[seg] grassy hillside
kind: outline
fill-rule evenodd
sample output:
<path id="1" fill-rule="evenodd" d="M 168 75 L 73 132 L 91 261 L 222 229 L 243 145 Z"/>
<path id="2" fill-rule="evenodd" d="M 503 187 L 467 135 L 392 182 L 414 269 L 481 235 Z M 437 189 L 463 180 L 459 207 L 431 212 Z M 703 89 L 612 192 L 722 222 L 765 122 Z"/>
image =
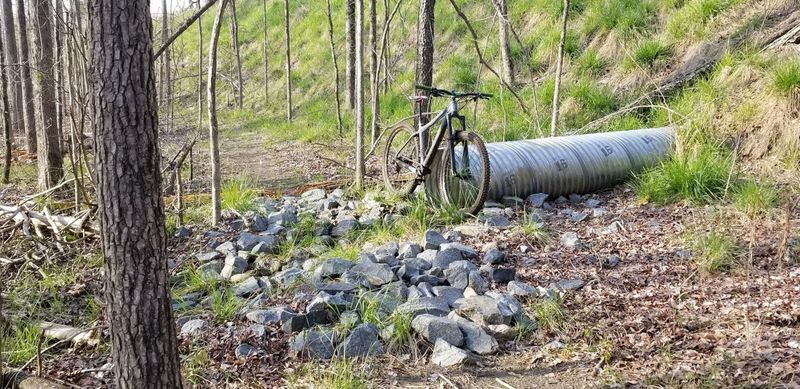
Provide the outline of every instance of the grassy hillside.
<path id="1" fill-rule="evenodd" d="M 643 93 L 653 89 L 659 79 L 677 67 L 705 41 L 749 25 L 755 31 L 765 11 L 777 5 L 757 0 L 572 0 L 566 52 L 561 132 L 575 132 L 591 121 L 618 110 Z M 278 138 L 317 139 L 336 136 L 333 73 L 328 41 L 324 2 L 290 1 L 296 121 L 291 125 L 284 123 L 285 69 L 283 26 L 283 1 L 268 1 L 270 104 L 265 104 L 263 88 L 262 13 L 260 0 L 239 0 L 238 7 L 246 92 L 245 110 L 235 110 L 233 90 L 233 60 L 227 18 L 220 39 L 220 101 L 227 104 L 220 116 L 223 127 L 271 132 Z M 678 124 L 717 144 L 739 144 L 739 153 L 759 158 L 770 155 L 790 164 L 797 161 L 798 140 L 792 129 L 798 123 L 787 114 L 790 92 L 800 84 L 800 61 L 799 56 L 749 48 L 747 42 L 741 50 L 727 53 L 710 74 L 663 101 L 649 102 L 660 107 L 614 117 L 596 130 L 612 130 Z M 436 27 L 435 85 L 445 88 L 477 89 L 496 94 L 496 98 L 479 106 L 475 129 L 492 142 L 537 137 L 549 132 L 549 118 L 553 95 L 555 60 L 559 39 L 560 0 L 509 0 L 509 18 L 519 39 L 511 39 L 519 93 L 532 111 L 531 117 L 524 115 L 509 92 L 502 90 L 494 75 L 480 67 L 466 27 L 447 1 L 436 2 Z M 404 2 L 391 28 L 389 62 L 393 79 L 390 91 L 382 97 L 381 123 L 390 124 L 410 113 L 411 107 L 404 97 L 412 93 L 418 2 Z M 196 89 L 197 29 L 192 27 L 175 45 L 180 76 L 176 103 L 181 121 L 195 123 Z M 499 70 L 498 21 L 490 2 L 458 1 L 481 37 L 478 43 L 493 66 Z M 339 68 L 344 80 L 344 0 L 333 0 Z M 203 16 L 205 51 L 216 7 Z M 352 120 L 348 111 L 344 118 L 349 129 Z M 383 14 L 383 2 L 379 2 L 379 23 Z"/>

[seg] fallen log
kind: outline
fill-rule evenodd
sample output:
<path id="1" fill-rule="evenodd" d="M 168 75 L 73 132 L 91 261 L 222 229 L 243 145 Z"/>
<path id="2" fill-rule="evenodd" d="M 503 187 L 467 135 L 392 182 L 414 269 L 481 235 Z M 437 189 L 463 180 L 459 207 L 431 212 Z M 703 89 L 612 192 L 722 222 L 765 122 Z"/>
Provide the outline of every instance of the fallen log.
<path id="1" fill-rule="evenodd" d="M 93 222 L 89 220 L 91 213 L 88 209 L 80 212 L 74 216 L 51 215 L 47 209 L 42 213 L 31 210 L 24 206 L 10 206 L 0 205 L 0 221 L 7 220 L 11 220 L 15 222 L 14 227 L 22 227 L 25 235 L 30 237 L 30 228 L 32 227 L 37 231 L 37 235 L 41 235 L 39 228 L 45 228 L 60 236 L 63 230 L 68 230 L 77 233 L 99 234 L 99 227 Z"/>
<path id="2" fill-rule="evenodd" d="M 75 345 L 84 345 L 95 346 L 100 343 L 100 335 L 99 328 L 83 329 L 55 323 L 47 322 L 40 322 L 38 326 L 42 329 L 44 337 L 55 339 L 62 341 L 68 341 Z"/>

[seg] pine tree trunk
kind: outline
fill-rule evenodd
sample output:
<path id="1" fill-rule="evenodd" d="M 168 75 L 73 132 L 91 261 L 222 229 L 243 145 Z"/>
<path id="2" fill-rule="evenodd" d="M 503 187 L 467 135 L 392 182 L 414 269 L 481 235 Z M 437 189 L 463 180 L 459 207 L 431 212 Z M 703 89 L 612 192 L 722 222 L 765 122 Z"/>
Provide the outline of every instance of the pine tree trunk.
<path id="1" fill-rule="evenodd" d="M 207 90 L 207 103 L 209 126 L 209 140 L 211 159 L 212 191 L 211 189 L 212 207 L 212 224 L 216 226 L 220 219 L 221 215 L 221 205 L 220 196 L 221 180 L 218 133 L 218 125 L 216 113 L 216 88 L 217 52 L 219 36 L 225 7 L 228 0 L 220 0 L 219 9 L 214 21 L 209 51 L 208 79 Z"/>
<path id="2" fill-rule="evenodd" d="M 11 159 L 11 130 L 12 130 L 10 106 L 7 92 L 8 80 L 6 72 L 0 71 L 0 115 L 2 116 L 4 148 L 4 157 L 3 176 L 2 183 L 9 183 Z M 4 47 L 5 36 L 0 33 L 0 66 L 6 66 Z"/>
<path id="3" fill-rule="evenodd" d="M 26 148 L 31 155 L 37 154 L 37 125 L 35 117 L 33 81 L 31 75 L 31 68 L 33 65 L 31 60 L 32 52 L 29 48 L 27 21 L 27 16 L 25 10 L 25 1 L 17 1 L 17 19 L 19 27 L 19 33 L 20 75 L 22 86 L 23 111 L 25 128 L 25 142 Z"/>
<path id="4" fill-rule="evenodd" d="M 160 195 L 161 177 L 159 164 L 157 100 L 152 45 L 152 24 L 148 0 L 91 0 L 89 7 L 91 57 L 93 62 L 91 79 L 96 146 L 97 190 L 104 258 L 106 317 L 109 323 L 111 351 L 116 388 L 182 388 L 182 381 L 174 321 L 171 306 L 167 262 L 164 205 Z"/>
<path id="5" fill-rule="evenodd" d="M 510 51 L 509 32 L 509 24 L 506 0 L 494 0 L 494 4 L 500 20 L 499 34 L 500 36 L 500 43 L 503 77 L 508 85 L 515 85 L 515 75 Z"/>
<path id="6" fill-rule="evenodd" d="M 434 34 L 434 14 L 435 0 L 420 0 L 420 8 L 418 24 L 417 43 L 416 78 L 416 85 L 431 86 L 433 77 Z M 427 121 L 430 108 L 430 102 L 428 98 L 424 102 L 420 103 L 416 106 L 417 110 L 416 114 L 419 114 L 420 124 Z M 422 149 L 427 149 L 427 133 L 420 137 Z"/>
<path id="7" fill-rule="evenodd" d="M 52 11 L 50 1 L 37 1 L 35 11 L 38 34 L 34 34 L 36 51 L 36 63 L 38 75 L 35 79 L 39 98 L 37 104 L 42 120 L 37 133 L 38 184 L 41 190 L 45 190 L 57 185 L 63 176 L 63 158 L 60 147 L 59 131 L 57 123 L 56 90 L 55 86 Z"/>
<path id="8" fill-rule="evenodd" d="M 287 121 L 291 122 L 293 119 L 292 96 L 292 72 L 291 51 L 290 28 L 290 19 L 289 0 L 284 1 L 285 30 L 286 50 L 285 48 L 286 60 L 286 87 Z"/>
<path id="9" fill-rule="evenodd" d="M 14 133 L 19 133 L 24 130 L 25 126 L 22 95 L 18 49 L 16 40 L 12 4 L 11 0 L 3 0 L 0 3 L 0 12 L 2 15 L 2 30 L 5 43 L 5 58 L 4 69 L 6 74 L 7 86 L 7 97 L 9 101 L 12 128 Z"/>
<path id="10" fill-rule="evenodd" d="M 559 117 L 561 80 L 562 78 L 562 70 L 564 53 L 567 28 L 568 16 L 570 0 L 564 0 L 564 4 L 561 27 L 561 34 L 557 61 L 552 113 L 551 124 L 551 136 L 556 136 L 558 132 L 557 126 Z"/>
<path id="11" fill-rule="evenodd" d="M 357 190 L 363 189 L 364 184 L 365 167 L 364 156 L 364 137 L 365 129 L 364 116 L 363 55 L 364 44 L 363 41 L 363 18 L 364 20 L 363 0 L 356 0 L 355 19 L 355 59 L 354 63 L 355 67 L 355 145 L 356 148 L 355 159 L 356 166 L 355 171 L 355 186 Z"/>
<path id="12" fill-rule="evenodd" d="M 269 72 L 268 59 L 269 57 L 268 52 L 269 48 L 268 43 L 268 23 L 267 4 L 267 0 L 262 0 L 263 14 L 263 39 L 264 61 L 264 90 L 265 108 L 269 107 Z"/>
<path id="13" fill-rule="evenodd" d="M 335 86 L 335 98 L 337 117 L 337 128 L 340 137 L 343 137 L 343 129 L 340 96 L 340 81 L 338 63 L 335 47 L 334 38 L 334 27 L 332 18 L 331 1 L 327 0 L 327 16 L 329 31 L 329 41 L 333 65 Z"/>
<path id="14" fill-rule="evenodd" d="M 370 62 L 370 76 L 371 112 L 372 115 L 370 124 L 371 144 L 377 141 L 379 134 L 380 106 L 379 86 L 380 76 L 378 72 L 377 43 L 377 0 L 370 0 L 370 33 L 369 40 Z"/>
<path id="15" fill-rule="evenodd" d="M 162 69 L 161 90 L 164 94 L 160 97 L 167 110 L 167 114 L 164 119 L 171 118 L 172 114 L 171 110 L 172 94 L 171 50 L 168 46 L 164 52 L 162 59 Z M 162 0 L 162 45 L 167 45 L 167 40 L 170 36 L 169 23 L 169 13 L 167 0 Z M 166 128 L 169 129 L 172 125 L 171 120 L 165 120 L 167 124 Z"/>
<path id="16" fill-rule="evenodd" d="M 240 48 L 238 40 L 238 22 L 237 18 L 235 0 L 230 0 L 229 4 L 231 14 L 229 18 L 230 24 L 231 42 L 234 50 L 237 75 L 237 103 L 239 111 L 243 109 L 243 81 Z"/>
<path id="17" fill-rule="evenodd" d="M 203 38 L 202 17 L 197 19 L 198 29 L 198 81 L 197 108 L 198 132 L 202 131 L 203 127 L 203 85 L 204 87 L 203 78 Z M 193 146 L 189 152 L 189 179 L 190 183 L 194 179 L 193 160 Z M 197 0 L 197 7 L 199 11 L 202 7 L 199 0 Z"/>
<path id="18" fill-rule="evenodd" d="M 355 0 L 346 0 L 346 16 L 345 25 L 347 58 L 346 59 L 346 70 L 345 79 L 346 77 L 347 105 L 351 110 L 355 108 L 356 83 L 355 72 L 355 58 L 356 54 L 355 45 Z"/>

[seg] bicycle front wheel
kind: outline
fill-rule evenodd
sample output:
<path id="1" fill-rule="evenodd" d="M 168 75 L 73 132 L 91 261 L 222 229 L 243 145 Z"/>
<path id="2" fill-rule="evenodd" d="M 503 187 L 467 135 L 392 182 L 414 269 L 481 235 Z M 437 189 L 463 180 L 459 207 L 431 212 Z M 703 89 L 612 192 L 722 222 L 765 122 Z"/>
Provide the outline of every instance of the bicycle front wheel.
<path id="1" fill-rule="evenodd" d="M 439 175 L 439 185 L 443 202 L 448 205 L 456 207 L 468 214 L 475 215 L 482 209 L 488 195 L 490 179 L 490 167 L 488 153 L 482 139 L 475 133 L 464 131 L 459 131 L 454 134 L 452 151 L 447 147 L 442 154 Z"/>
<path id="2" fill-rule="evenodd" d="M 389 191 L 403 195 L 409 195 L 415 190 L 418 184 L 417 177 L 417 169 L 420 158 L 419 145 L 419 137 L 411 126 L 405 124 L 401 124 L 393 129 L 387 139 L 384 151 L 383 170 L 384 183 Z"/>

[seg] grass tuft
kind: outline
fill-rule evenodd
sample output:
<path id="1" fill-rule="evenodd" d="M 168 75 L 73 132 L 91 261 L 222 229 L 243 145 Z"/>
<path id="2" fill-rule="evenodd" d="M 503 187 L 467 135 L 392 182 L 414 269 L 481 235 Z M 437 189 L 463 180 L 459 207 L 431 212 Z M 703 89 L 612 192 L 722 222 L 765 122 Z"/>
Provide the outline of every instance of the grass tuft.
<path id="1" fill-rule="evenodd" d="M 540 328 L 551 331 L 558 331 L 567 329 L 568 317 L 563 307 L 563 300 L 557 296 L 552 296 L 554 297 L 545 298 L 537 302 L 532 306 L 531 310 L 537 323 Z"/>
<path id="2" fill-rule="evenodd" d="M 662 59 L 666 59 L 671 56 L 672 52 L 669 46 L 657 40 L 646 40 L 637 45 L 633 52 L 623 60 L 622 65 L 623 70 L 630 70 L 636 68 L 651 69 L 655 67 Z"/>
<path id="3" fill-rule="evenodd" d="M 748 180 L 734 187 L 733 196 L 733 202 L 737 209 L 749 216 L 754 217 L 762 214 L 766 212 L 778 202 L 778 194 L 774 187 L 764 184 L 759 183 L 754 180 Z"/>
<path id="4" fill-rule="evenodd" d="M 225 322 L 231 320 L 236 315 L 240 308 L 244 305 L 244 301 L 234 295 L 230 289 L 219 289 L 212 292 L 210 296 L 211 298 L 211 310 L 214 316 L 214 319 L 218 322 Z"/>
<path id="5" fill-rule="evenodd" d="M 240 213 L 255 210 L 254 202 L 258 194 L 249 180 L 242 178 L 238 178 L 224 183 L 220 191 L 221 204 L 223 208 L 230 209 Z"/>
<path id="6" fill-rule="evenodd" d="M 729 270 L 736 264 L 736 255 L 737 247 L 735 243 L 727 233 L 719 231 L 712 231 L 705 233 L 696 233 L 690 237 L 690 245 L 694 252 L 693 258 L 695 263 L 699 269 L 707 273 L 712 274 Z"/>
<path id="7" fill-rule="evenodd" d="M 770 76 L 772 83 L 772 88 L 778 93 L 784 96 L 790 96 L 793 91 L 800 89 L 800 60 L 796 59 L 779 60 L 770 70 Z"/>
<path id="8" fill-rule="evenodd" d="M 20 321 L 12 324 L 2 330 L 2 348 L 3 359 L 13 366 L 17 365 L 21 365 L 25 363 L 36 355 L 40 335 L 40 331 L 37 326 L 27 322 Z"/>

